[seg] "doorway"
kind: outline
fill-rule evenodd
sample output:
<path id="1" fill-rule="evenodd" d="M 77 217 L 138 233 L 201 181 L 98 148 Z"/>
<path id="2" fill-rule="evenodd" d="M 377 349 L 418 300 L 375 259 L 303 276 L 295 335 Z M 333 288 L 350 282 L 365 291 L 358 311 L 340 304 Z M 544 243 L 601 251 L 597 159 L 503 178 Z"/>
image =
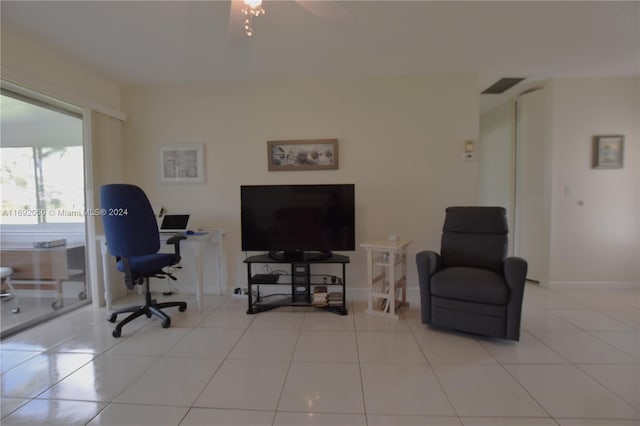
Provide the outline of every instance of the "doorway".
<path id="1" fill-rule="evenodd" d="M 548 213 L 549 207 L 545 197 L 546 185 L 550 175 L 547 157 L 549 136 L 548 103 L 549 96 L 544 88 L 521 94 L 517 99 L 483 114 L 480 120 L 481 149 L 479 157 L 480 163 L 479 205 L 499 205 L 507 209 L 510 233 L 510 241 L 509 254 L 525 258 L 528 263 L 528 280 L 542 283 L 546 278 L 545 272 L 548 268 L 548 261 L 544 247 L 548 247 Z"/>
<path id="2" fill-rule="evenodd" d="M 539 283 L 545 281 L 548 261 L 545 248 L 548 247 L 548 234 L 544 231 L 549 229 L 549 215 L 544 213 L 549 211 L 548 198 L 545 194 L 546 181 L 550 173 L 550 162 L 545 161 L 550 130 L 549 126 L 547 98 L 546 91 L 542 89 L 522 94 L 516 102 L 515 173 L 515 182 L 514 203 L 515 207 L 514 230 L 514 255 L 527 259 L 528 265 L 527 279 Z"/>

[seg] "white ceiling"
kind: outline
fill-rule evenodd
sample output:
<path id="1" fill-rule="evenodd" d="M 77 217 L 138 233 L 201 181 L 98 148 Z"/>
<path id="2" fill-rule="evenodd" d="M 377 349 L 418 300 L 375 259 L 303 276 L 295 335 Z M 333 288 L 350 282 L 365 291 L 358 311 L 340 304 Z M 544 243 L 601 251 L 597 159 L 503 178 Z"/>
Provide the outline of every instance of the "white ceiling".
<path id="1" fill-rule="evenodd" d="M 501 77 L 527 77 L 527 81 L 519 84 L 505 94 L 512 97 L 542 80 L 557 77 L 638 75 L 640 71 L 640 2 L 481 2 L 371 1 L 310 3 L 302 8 L 302 1 L 264 1 L 265 15 L 255 20 L 253 38 L 239 42 L 228 37 L 229 1 L 158 1 L 70 1 L 25 2 L 4 0 L 0 3 L 2 26 L 8 24 L 60 50 L 109 79 L 123 86 L 160 84 L 233 79 L 255 79 L 451 72 L 478 72 L 480 92 Z M 484 111 L 504 100 L 505 96 L 481 95 L 481 104 Z M 326 13 L 329 17 L 311 13 L 310 9 Z"/>

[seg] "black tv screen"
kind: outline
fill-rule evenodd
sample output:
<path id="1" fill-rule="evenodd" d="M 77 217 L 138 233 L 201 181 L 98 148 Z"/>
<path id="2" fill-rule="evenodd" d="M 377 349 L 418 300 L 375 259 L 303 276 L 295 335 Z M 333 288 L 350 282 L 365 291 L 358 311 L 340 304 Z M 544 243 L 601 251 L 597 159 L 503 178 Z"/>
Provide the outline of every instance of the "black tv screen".
<path id="1" fill-rule="evenodd" d="M 241 186 L 241 227 L 243 251 L 267 251 L 275 257 L 290 258 L 301 258 L 313 252 L 329 255 L 331 251 L 346 251 L 355 250 L 355 192 L 353 184 L 331 184 L 327 185 L 259 185 Z"/>

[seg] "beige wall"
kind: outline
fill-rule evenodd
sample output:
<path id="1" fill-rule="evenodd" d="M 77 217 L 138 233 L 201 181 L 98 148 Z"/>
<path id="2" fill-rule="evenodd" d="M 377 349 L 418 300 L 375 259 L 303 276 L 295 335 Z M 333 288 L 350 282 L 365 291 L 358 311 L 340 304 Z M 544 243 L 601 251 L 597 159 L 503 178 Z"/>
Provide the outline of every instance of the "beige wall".
<path id="1" fill-rule="evenodd" d="M 1 56 L 0 69 L 2 78 L 80 106 L 118 115 L 122 115 L 120 111 L 120 87 L 106 79 L 69 57 L 63 52 L 34 39 L 9 25 L 3 24 L 1 32 Z"/>
<path id="2" fill-rule="evenodd" d="M 445 206 L 457 204 L 473 204 L 477 202 L 478 161 L 464 162 L 462 156 L 463 140 L 478 140 L 478 91 L 476 75 L 463 73 L 420 76 L 244 82 L 229 82 L 123 89 L 122 100 L 128 119 L 123 128 L 126 180 L 142 186 L 154 204 L 163 205 L 171 212 L 189 212 L 193 214 L 192 226 L 219 226 L 227 229 L 226 246 L 229 287 L 244 284 L 246 280 L 240 243 L 240 184 L 354 183 L 356 187 L 356 244 L 396 233 L 402 238 L 415 240 L 409 251 L 409 287 L 417 287 L 414 255 L 418 250 L 439 248 Z M 266 140 L 339 138 L 340 169 L 335 171 L 267 172 Z M 178 143 L 205 143 L 207 184 L 185 185 L 159 184 L 159 146 Z M 348 253 L 353 258 L 348 270 L 348 282 L 354 286 L 365 286 L 364 253 L 359 249 Z"/>
<path id="3" fill-rule="evenodd" d="M 640 154 L 638 150 L 640 110 L 638 95 L 639 77 L 559 79 L 553 81 L 552 91 L 553 113 L 553 146 L 552 150 L 553 168 L 550 264 L 550 285 L 571 285 L 577 283 L 638 285 L 639 241 L 639 208 L 638 189 L 640 185 L 639 172 Z M 625 135 L 624 168 L 605 170 L 591 169 L 592 141 L 593 135 Z"/>
<path id="4" fill-rule="evenodd" d="M 550 81 L 544 89 L 549 106 L 548 121 L 551 149 L 545 156 L 548 168 L 544 175 L 545 183 L 551 190 L 544 203 L 549 206 L 548 229 L 539 229 L 540 234 L 551 235 L 543 248 L 545 259 L 545 284 L 554 287 L 635 287 L 639 286 L 640 232 L 640 152 L 639 148 L 640 130 L 639 77 L 621 77 L 617 78 L 587 78 L 557 79 Z M 625 137 L 625 162 L 623 169 L 601 170 L 591 168 L 592 136 L 622 133 Z M 504 143 L 507 129 L 514 126 L 513 117 L 502 106 L 484 115 L 481 120 L 481 168 L 486 167 L 483 158 L 488 148 Z M 498 197 L 484 187 L 487 180 L 484 174 L 490 172 L 485 169 L 480 172 L 481 179 L 480 200 Z"/>

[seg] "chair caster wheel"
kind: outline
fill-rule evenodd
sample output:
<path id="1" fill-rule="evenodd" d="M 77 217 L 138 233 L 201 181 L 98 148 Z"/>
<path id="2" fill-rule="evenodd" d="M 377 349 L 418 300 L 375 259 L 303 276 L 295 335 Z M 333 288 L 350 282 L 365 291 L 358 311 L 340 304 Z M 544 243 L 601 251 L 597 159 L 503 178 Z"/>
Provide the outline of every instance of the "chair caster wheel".
<path id="1" fill-rule="evenodd" d="M 115 338 L 119 338 L 121 335 L 121 330 L 119 329 L 114 329 L 112 333 L 113 337 Z"/>
<path id="2" fill-rule="evenodd" d="M 184 305 L 179 306 L 178 310 L 181 312 L 182 312 L 186 311 L 187 307 L 186 304 Z"/>
<path id="3" fill-rule="evenodd" d="M 87 293 L 85 291 L 81 291 L 78 296 L 79 300 L 85 300 L 87 297 Z"/>
<path id="4" fill-rule="evenodd" d="M 20 312 L 20 308 L 18 306 L 16 309 L 15 307 L 12 311 L 13 314 L 18 313 Z"/>
<path id="5" fill-rule="evenodd" d="M 151 313 L 147 313 L 145 314 L 147 318 L 151 318 L 152 316 L 152 314 Z"/>
<path id="6" fill-rule="evenodd" d="M 170 318 L 168 318 L 162 322 L 162 328 L 169 328 L 171 324 L 171 322 Z"/>
<path id="7" fill-rule="evenodd" d="M 54 310 L 58 310 L 62 308 L 63 307 L 63 303 L 62 300 L 57 300 L 52 303 L 52 307 Z"/>
<path id="8" fill-rule="evenodd" d="M 109 316 L 107 320 L 112 323 L 114 323 L 116 320 L 117 316 L 118 315 L 114 313 Z"/>

